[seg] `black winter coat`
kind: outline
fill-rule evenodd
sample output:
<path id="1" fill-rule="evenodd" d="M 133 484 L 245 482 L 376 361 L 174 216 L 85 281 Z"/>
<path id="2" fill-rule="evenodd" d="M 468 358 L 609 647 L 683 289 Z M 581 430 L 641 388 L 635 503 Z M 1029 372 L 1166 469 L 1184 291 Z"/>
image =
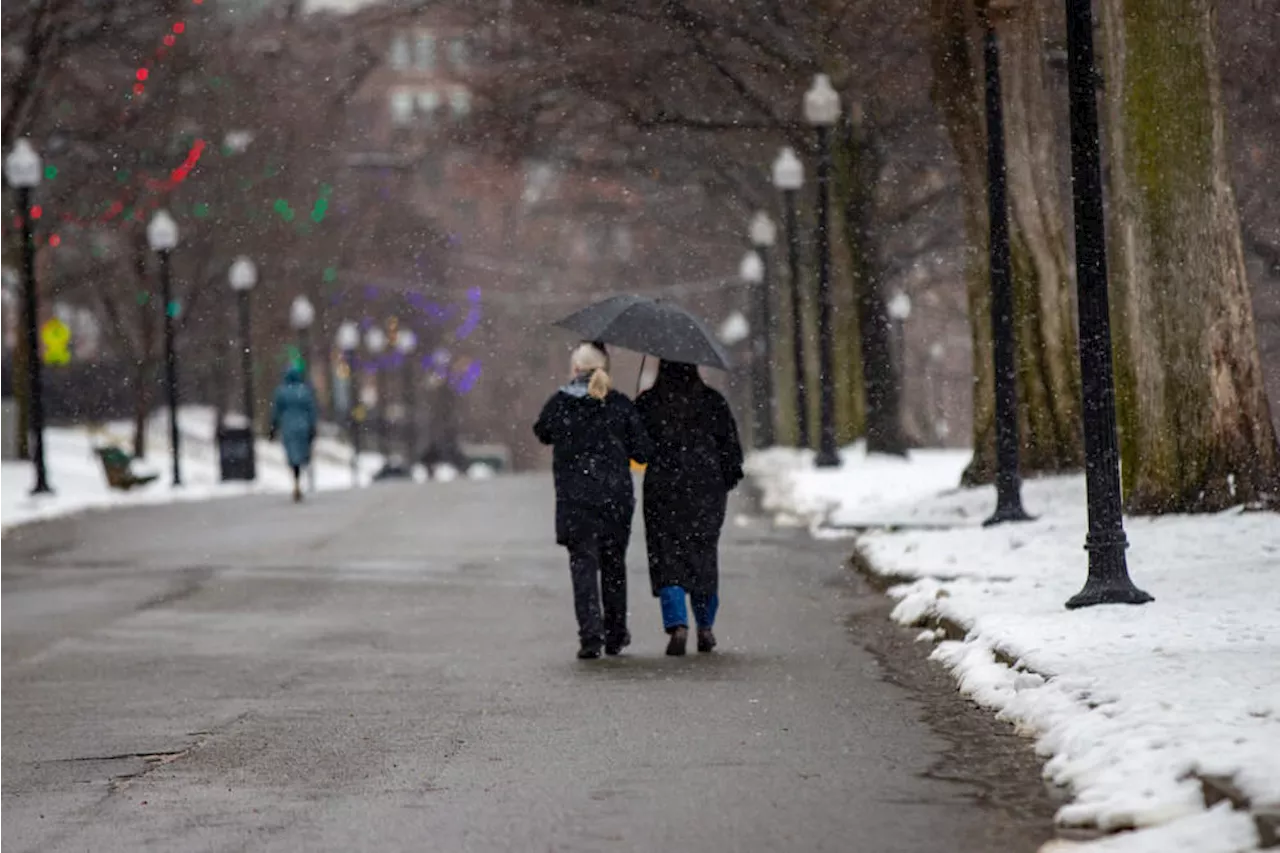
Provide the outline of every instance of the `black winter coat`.
<path id="1" fill-rule="evenodd" d="M 602 402 L 586 394 L 588 376 L 581 376 L 557 391 L 546 403 L 533 429 L 540 442 L 553 446 L 553 469 L 556 494 L 556 535 L 558 544 L 571 545 L 590 535 L 610 534 L 628 536 L 635 505 L 630 459 L 647 464 L 652 452 L 652 444 L 631 401 L 618 391 L 610 391 Z"/>
<path id="2" fill-rule="evenodd" d="M 644 520 L 653 594 L 663 587 L 675 585 L 695 593 L 712 594 L 718 587 L 717 542 L 725 519 L 728 493 L 743 477 L 743 454 L 731 410 L 721 393 L 699 382 L 680 395 L 655 388 L 637 398 L 636 406 L 656 449 L 644 477 Z"/>

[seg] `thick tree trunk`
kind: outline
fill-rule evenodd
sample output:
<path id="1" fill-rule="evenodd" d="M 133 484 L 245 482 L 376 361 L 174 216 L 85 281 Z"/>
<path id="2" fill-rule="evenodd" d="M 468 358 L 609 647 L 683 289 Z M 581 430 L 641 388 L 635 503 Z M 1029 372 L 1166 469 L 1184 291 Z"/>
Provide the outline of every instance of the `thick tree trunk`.
<path id="1" fill-rule="evenodd" d="M 1017 335 L 1021 469 L 1025 474 L 1074 470 L 1084 463 L 1079 406 L 1080 397 L 1072 281 L 1067 256 L 1062 195 L 1055 175 L 1056 149 L 1051 96 L 1045 77 L 1041 7 L 1036 2 L 1004 3 L 995 21 L 1000 41 Z M 979 20 L 975 0 L 932 0 L 931 21 L 935 100 L 941 108 L 960 166 L 965 198 L 965 223 L 970 249 L 967 271 L 974 363 L 973 433 L 974 456 L 962 479 L 966 485 L 992 482 L 995 471 L 994 424 L 994 386 L 989 277 L 986 248 L 988 237 L 981 52 L 976 49 Z"/>
<path id="2" fill-rule="evenodd" d="M 900 412 L 900 386 L 891 355 L 889 318 L 880 288 L 879 266 L 872 229 L 874 193 L 879 167 L 874 149 L 860 121 L 847 115 L 841 126 L 837 184 L 842 202 L 842 232 L 852 277 L 865 428 L 867 452 L 906 455 L 907 445 Z"/>
<path id="3" fill-rule="evenodd" d="M 1280 484 L 1280 455 L 1263 385 L 1236 207 L 1228 173 L 1219 72 L 1215 44 L 1215 15 L 1212 0 L 1103 0 L 1105 98 L 1110 169 L 1110 236 L 1118 415 L 1126 503 L 1133 512 L 1213 511 L 1275 495 Z"/>
<path id="4" fill-rule="evenodd" d="M 832 137 L 834 166 L 831 185 L 830 212 L 831 284 L 835 395 L 835 413 L 837 444 L 844 446 L 865 435 L 866 411 L 855 278 L 856 250 L 846 238 L 847 185 L 841 178 L 845 153 L 838 134 L 833 132 Z M 815 397 L 820 397 L 820 385 L 815 382 Z M 815 336 L 814 353 L 817 358 L 818 340 Z M 816 279 L 812 289 L 816 295 L 818 289 Z"/>

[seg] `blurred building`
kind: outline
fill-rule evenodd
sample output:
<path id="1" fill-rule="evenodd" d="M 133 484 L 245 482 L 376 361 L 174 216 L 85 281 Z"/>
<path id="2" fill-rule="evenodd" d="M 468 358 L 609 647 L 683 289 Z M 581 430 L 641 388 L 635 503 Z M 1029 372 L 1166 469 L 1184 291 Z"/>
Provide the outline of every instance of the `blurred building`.
<path id="1" fill-rule="evenodd" d="M 529 428 L 546 396 L 563 381 L 572 339 L 549 323 L 597 297 L 620 291 L 659 291 L 709 263 L 663 249 L 661 229 L 647 187 L 549 161 L 508 158 L 480 137 L 475 115 L 484 107 L 476 93 L 489 72 L 484 59 L 502 34 L 500 22 L 479 31 L 437 6 L 407 16 L 390 6 L 369 6 L 349 15 L 350 26 L 362 28 L 365 39 L 381 50 L 381 61 L 356 92 L 349 108 L 346 163 L 381 185 L 381 192 L 409 193 L 413 207 L 445 235 L 444 267 L 437 280 L 416 284 L 406 270 L 402 286 L 417 295 L 405 303 L 409 311 L 425 297 L 428 310 L 458 309 L 430 346 L 448 353 L 453 374 L 466 373 L 471 380 L 455 386 L 455 396 L 435 395 L 433 405 L 457 407 L 443 419 L 432 417 L 438 431 L 454 430 L 468 440 L 509 445 L 517 468 L 546 464 L 550 455 L 536 443 Z M 633 380 L 640 362 L 624 358 L 615 366 L 621 386 Z M 360 270 L 349 270 L 343 278 L 361 279 Z M 394 289 L 396 282 L 381 277 L 383 285 Z"/>

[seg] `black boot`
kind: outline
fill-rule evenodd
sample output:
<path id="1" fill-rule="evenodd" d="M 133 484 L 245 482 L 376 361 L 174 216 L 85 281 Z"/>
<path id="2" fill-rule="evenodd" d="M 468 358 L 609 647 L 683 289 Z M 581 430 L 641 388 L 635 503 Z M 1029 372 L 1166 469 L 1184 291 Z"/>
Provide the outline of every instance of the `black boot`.
<path id="1" fill-rule="evenodd" d="M 701 653 L 709 653 L 716 647 L 717 643 L 714 634 L 710 628 L 699 628 L 697 632 L 697 650 Z"/>
<path id="2" fill-rule="evenodd" d="M 631 641 L 631 635 L 626 630 L 620 635 L 614 636 L 607 639 L 604 648 L 606 654 L 612 656 L 616 656 L 620 654 L 623 649 L 630 645 Z"/>
<path id="3" fill-rule="evenodd" d="M 684 656 L 686 652 L 688 636 L 688 628 L 684 626 L 678 626 L 670 630 L 670 639 L 665 653 L 670 656 Z"/>

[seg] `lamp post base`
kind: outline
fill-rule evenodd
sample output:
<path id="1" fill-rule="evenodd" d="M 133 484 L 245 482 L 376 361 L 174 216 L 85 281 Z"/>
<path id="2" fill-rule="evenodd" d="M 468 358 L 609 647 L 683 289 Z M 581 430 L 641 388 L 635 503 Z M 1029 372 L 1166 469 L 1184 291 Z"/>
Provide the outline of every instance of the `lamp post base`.
<path id="1" fill-rule="evenodd" d="M 831 450 L 820 450 L 815 457 L 815 466 L 819 468 L 832 468 L 841 466 L 841 462 L 838 452 Z"/>
<path id="2" fill-rule="evenodd" d="M 1066 602 L 1067 609 L 1076 609 L 1103 604 L 1123 604 L 1138 605 L 1154 601 L 1153 597 L 1133 584 L 1128 574 L 1124 553 L 1127 543 L 1123 532 L 1111 533 L 1089 533 L 1085 547 L 1089 555 L 1089 571 L 1085 586 L 1082 590 Z"/>
<path id="3" fill-rule="evenodd" d="M 997 507 L 991 516 L 984 520 L 982 527 L 988 527 L 1007 522 L 1023 522 L 1036 520 L 1035 518 L 1026 512 L 1016 497 L 1013 501 L 998 501 Z"/>
<path id="4" fill-rule="evenodd" d="M 1123 604 L 1138 605 L 1153 602 L 1154 597 L 1134 586 L 1128 576 L 1116 579 L 1095 581 L 1091 576 L 1082 590 L 1066 602 L 1066 609 L 1077 609 L 1104 604 Z"/>
<path id="5" fill-rule="evenodd" d="M 52 495 L 54 492 L 51 487 L 46 484 L 39 483 L 28 493 L 32 496 L 43 495 Z"/>

